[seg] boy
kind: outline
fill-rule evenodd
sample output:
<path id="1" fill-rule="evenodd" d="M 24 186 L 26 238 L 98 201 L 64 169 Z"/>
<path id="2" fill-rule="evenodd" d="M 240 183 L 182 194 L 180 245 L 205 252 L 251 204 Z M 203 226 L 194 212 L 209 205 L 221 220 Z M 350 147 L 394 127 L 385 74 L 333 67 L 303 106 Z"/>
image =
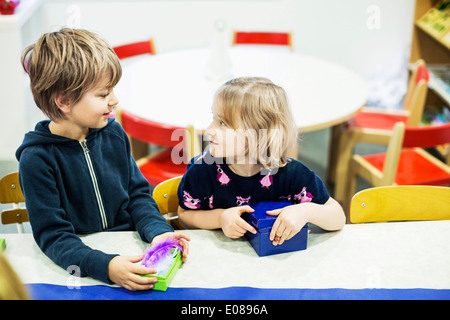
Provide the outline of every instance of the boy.
<path id="1" fill-rule="evenodd" d="M 50 119 L 39 122 L 34 131 L 27 133 L 22 144 L 15 154 L 19 162 L 19 175 L 35 240 L 43 252 L 56 263 L 65 269 L 74 265 L 79 267 L 82 276 L 89 276 L 108 283 L 112 282 L 131 290 L 143 290 L 152 288 L 156 278 L 138 276 L 142 274 L 155 273 L 155 270 L 134 264 L 141 260 L 143 256 L 129 257 L 107 254 L 87 247 L 77 235 L 102 231 L 137 230 L 143 240 L 154 243 L 169 237 L 175 237 L 184 248 L 183 261 L 187 257 L 189 237 L 175 232 L 160 215 L 156 204 L 149 192 L 149 184 L 141 174 L 130 153 L 129 139 L 121 126 L 109 116 L 118 101 L 113 89 L 120 79 L 122 72 L 119 60 L 107 43 L 91 32 L 84 30 L 64 28 L 57 32 L 45 34 L 33 45 L 26 48 L 22 55 L 22 65 L 30 77 L 30 85 L 36 104 Z"/>

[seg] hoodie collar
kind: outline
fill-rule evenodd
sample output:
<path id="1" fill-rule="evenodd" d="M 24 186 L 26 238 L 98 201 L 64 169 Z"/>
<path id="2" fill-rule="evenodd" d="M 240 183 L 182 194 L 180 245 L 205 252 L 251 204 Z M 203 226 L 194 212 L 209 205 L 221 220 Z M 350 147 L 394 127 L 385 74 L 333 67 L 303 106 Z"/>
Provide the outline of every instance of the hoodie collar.
<path id="1" fill-rule="evenodd" d="M 30 146 L 38 145 L 55 144 L 79 144 L 80 141 L 57 135 L 52 134 L 49 129 L 50 120 L 44 120 L 37 123 L 34 131 L 27 132 L 21 145 L 16 152 L 16 157 L 19 161 L 20 156 L 24 149 Z M 112 118 L 108 119 L 108 123 L 105 127 L 96 129 L 89 129 L 89 132 L 85 139 L 88 139 L 104 129 L 111 124 L 115 120 Z"/>

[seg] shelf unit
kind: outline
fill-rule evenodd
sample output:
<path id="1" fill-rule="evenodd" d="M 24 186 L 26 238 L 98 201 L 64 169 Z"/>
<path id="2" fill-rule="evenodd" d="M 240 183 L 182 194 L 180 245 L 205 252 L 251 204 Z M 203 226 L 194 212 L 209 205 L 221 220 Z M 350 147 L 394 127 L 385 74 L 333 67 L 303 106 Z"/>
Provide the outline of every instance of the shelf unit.
<path id="1" fill-rule="evenodd" d="M 411 47 L 410 63 L 412 64 L 419 59 L 424 59 L 430 72 L 429 88 L 424 112 L 433 112 L 433 110 L 443 113 L 444 109 L 450 110 L 450 0 L 415 0 L 415 7 L 414 24 Z M 447 162 L 450 162 L 450 155 L 447 150 L 441 150 L 447 156 Z"/>
<path id="2" fill-rule="evenodd" d="M 411 47 L 410 63 L 413 63 L 419 59 L 423 59 L 429 68 L 430 72 L 429 93 L 428 92 L 426 107 L 440 105 L 450 107 L 450 83 L 448 83 L 449 77 L 445 75 L 450 73 L 450 0 L 416 0 L 415 5 L 414 26 Z"/>
<path id="3" fill-rule="evenodd" d="M 424 59 L 427 64 L 446 64 L 450 63 L 450 17 L 447 19 L 436 19 L 436 12 L 438 7 L 444 2 L 450 2 L 447 0 L 416 0 L 415 10 L 413 35 L 411 47 L 411 54 L 410 61 L 413 62 L 420 58 Z M 435 24 L 444 25 L 448 23 L 449 25 L 441 31 L 436 31 L 433 27 Z M 429 23 L 424 22 L 428 18 Z M 434 15 L 435 19 L 432 18 Z"/>
<path id="4" fill-rule="evenodd" d="M 415 8 L 414 25 L 411 47 L 410 63 L 413 63 L 419 59 L 423 59 L 430 68 L 434 76 L 439 76 L 432 71 L 440 67 L 444 69 L 446 65 L 450 65 L 450 0 L 416 0 Z M 444 102 L 447 106 L 450 106 L 450 97 L 438 82 L 431 78 L 429 100 L 427 103 L 440 103 Z"/>

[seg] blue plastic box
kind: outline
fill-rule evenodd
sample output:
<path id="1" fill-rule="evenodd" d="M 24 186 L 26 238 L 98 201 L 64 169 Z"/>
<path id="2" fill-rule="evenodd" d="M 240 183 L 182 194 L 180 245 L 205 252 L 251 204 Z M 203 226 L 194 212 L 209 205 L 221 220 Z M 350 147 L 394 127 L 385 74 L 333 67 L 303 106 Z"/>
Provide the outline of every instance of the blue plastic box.
<path id="1" fill-rule="evenodd" d="M 283 242 L 283 244 L 274 246 L 270 240 L 269 237 L 271 229 L 277 217 L 278 216 L 271 216 L 266 214 L 266 211 L 282 208 L 293 204 L 289 202 L 260 202 L 260 203 L 249 204 L 255 211 L 252 213 L 243 213 L 242 218 L 253 226 L 257 231 L 256 235 L 246 231 L 245 235 L 246 239 L 250 242 L 256 252 L 260 256 L 264 256 L 295 251 L 303 250 L 307 248 L 308 224 L 305 225 L 295 236 L 288 240 Z"/>

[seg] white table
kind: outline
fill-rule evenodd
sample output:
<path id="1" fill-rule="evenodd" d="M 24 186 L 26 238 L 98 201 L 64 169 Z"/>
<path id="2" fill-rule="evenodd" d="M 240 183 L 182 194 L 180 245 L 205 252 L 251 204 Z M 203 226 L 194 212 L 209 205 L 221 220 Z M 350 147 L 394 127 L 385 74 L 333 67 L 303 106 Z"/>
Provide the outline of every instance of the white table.
<path id="1" fill-rule="evenodd" d="M 353 115 L 366 103 L 367 91 L 365 82 L 353 72 L 343 67 L 331 62 L 300 54 L 278 50 L 263 49 L 257 45 L 254 49 L 250 46 L 236 46 L 228 49 L 231 71 L 230 78 L 242 76 L 263 76 L 282 86 L 287 92 L 297 126 L 304 132 L 330 127 L 345 121 Z M 122 79 L 116 87 L 115 92 L 119 99 L 119 106 L 128 111 L 141 117 L 158 122 L 184 127 L 191 124 L 197 129 L 206 129 L 212 119 L 211 110 L 214 92 L 226 79 L 219 81 L 211 81 L 206 77 L 208 60 L 211 52 L 209 49 L 189 49 L 147 56 L 134 57 L 132 61 L 126 61 Z"/>
<path id="2" fill-rule="evenodd" d="M 191 237 L 190 252 L 187 263 L 183 264 L 173 280 L 169 290 L 164 293 L 154 293 L 146 298 L 163 297 L 181 298 L 192 289 L 192 296 L 183 298 L 195 299 L 201 290 L 217 290 L 214 292 L 236 292 L 235 299 L 240 299 L 239 292 L 245 289 L 250 300 L 257 291 L 258 297 L 275 298 L 271 295 L 275 289 L 277 294 L 287 292 L 292 295 L 274 297 L 280 299 L 296 297 L 297 292 L 308 292 L 307 296 L 323 289 L 332 299 L 336 293 L 333 289 L 342 289 L 349 290 L 364 298 L 366 295 L 384 291 L 370 290 L 370 288 L 401 289 L 401 293 L 386 291 L 390 294 L 415 293 L 423 294 L 422 299 L 428 298 L 429 290 L 424 293 L 418 289 L 430 289 L 433 294 L 436 288 L 441 296 L 450 298 L 450 221 L 429 221 L 425 222 L 405 222 L 346 225 L 342 231 L 334 232 L 325 232 L 315 226 L 310 226 L 307 250 L 263 257 L 258 257 L 248 242 L 244 239 L 233 240 L 225 237 L 222 231 L 190 230 L 184 231 Z M 111 290 L 113 289 L 92 278 L 75 278 L 49 260 L 39 249 L 30 234 L 1 234 L 0 238 L 6 238 L 6 256 L 23 281 L 28 284 L 39 283 L 59 285 L 56 292 L 70 291 L 70 287 L 82 287 L 96 285 Z M 129 255 L 141 254 L 147 246 L 139 237 L 136 232 L 112 232 L 94 234 L 82 237 L 83 241 L 91 247 L 110 253 Z M 124 288 L 121 295 L 128 294 Z M 111 291 L 111 297 L 118 291 Z"/>

